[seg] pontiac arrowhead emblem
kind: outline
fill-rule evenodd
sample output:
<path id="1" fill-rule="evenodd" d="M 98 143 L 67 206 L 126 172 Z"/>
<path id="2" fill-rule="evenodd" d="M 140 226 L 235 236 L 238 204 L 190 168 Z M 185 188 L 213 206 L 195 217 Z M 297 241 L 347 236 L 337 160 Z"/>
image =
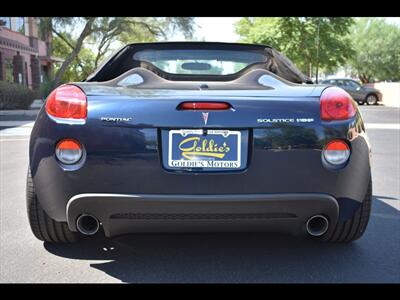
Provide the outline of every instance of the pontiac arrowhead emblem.
<path id="1" fill-rule="evenodd" d="M 205 125 L 207 125 L 208 119 L 208 117 L 209 113 L 207 112 L 205 113 L 204 111 L 202 114 Z"/>

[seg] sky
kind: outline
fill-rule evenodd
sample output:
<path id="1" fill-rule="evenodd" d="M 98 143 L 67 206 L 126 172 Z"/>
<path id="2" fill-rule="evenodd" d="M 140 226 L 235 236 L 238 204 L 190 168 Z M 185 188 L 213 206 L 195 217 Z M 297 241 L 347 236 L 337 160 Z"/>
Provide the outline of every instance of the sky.
<path id="1" fill-rule="evenodd" d="M 195 20 L 196 25 L 194 33 L 194 40 L 216 41 L 225 42 L 238 42 L 239 37 L 234 31 L 234 23 L 240 20 L 242 17 L 196 17 Z M 400 17 L 385 17 L 386 21 L 393 24 L 400 26 Z M 185 40 L 184 36 L 180 33 L 177 33 L 168 39 L 170 41 L 181 41 Z M 74 31 L 79 32 L 82 30 L 81 27 L 77 26 Z"/>
<path id="2" fill-rule="evenodd" d="M 195 40 L 215 41 L 226 42 L 238 42 L 239 37 L 234 31 L 234 23 L 241 19 L 241 17 L 196 17 L 194 22 L 198 25 L 195 30 L 194 35 Z M 393 24 L 400 26 L 400 17 L 385 17 L 386 21 Z M 184 40 L 183 34 L 176 34 L 168 40 L 175 41 Z"/>
<path id="3" fill-rule="evenodd" d="M 242 17 L 195 17 L 195 24 L 196 24 L 194 32 L 193 40 L 202 41 L 232 42 L 236 42 L 239 40 L 239 36 L 234 32 L 234 23 L 240 20 Z M 183 41 L 185 40 L 184 36 L 180 33 L 176 33 L 167 40 L 170 41 Z M 386 21 L 393 24 L 400 26 L 400 17 L 385 17 Z M 112 49 L 118 49 L 121 45 L 116 42 L 112 44 Z M 95 46 L 86 44 L 95 51 Z M 82 30 L 80 27 L 79 30 L 75 29 L 77 32 Z"/>
<path id="4" fill-rule="evenodd" d="M 400 17 L 385 17 L 386 21 L 390 23 L 395 24 L 399 26 L 400 26 Z"/>
<path id="5" fill-rule="evenodd" d="M 213 41 L 218 42 L 236 42 L 240 37 L 234 33 L 234 23 L 241 19 L 240 17 L 196 17 L 195 20 L 196 26 L 194 34 L 194 39 L 197 40 Z M 184 40 L 183 34 L 176 34 L 168 40 L 175 41 Z"/>

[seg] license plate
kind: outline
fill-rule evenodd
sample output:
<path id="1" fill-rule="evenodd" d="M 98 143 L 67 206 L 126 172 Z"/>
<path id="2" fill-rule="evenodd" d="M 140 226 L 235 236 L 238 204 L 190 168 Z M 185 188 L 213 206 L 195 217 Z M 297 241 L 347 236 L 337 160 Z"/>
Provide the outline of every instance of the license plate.
<path id="1" fill-rule="evenodd" d="M 227 169 L 239 169 L 241 166 L 241 131 L 222 130 L 183 129 L 179 130 L 169 130 L 168 166 L 172 168 L 194 168 Z"/>

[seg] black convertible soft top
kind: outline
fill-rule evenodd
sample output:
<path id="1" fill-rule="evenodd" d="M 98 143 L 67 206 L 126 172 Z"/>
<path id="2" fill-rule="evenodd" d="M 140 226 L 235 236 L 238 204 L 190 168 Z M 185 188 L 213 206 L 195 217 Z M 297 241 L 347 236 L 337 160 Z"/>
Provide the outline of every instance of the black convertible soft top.
<path id="1" fill-rule="evenodd" d="M 293 83 L 313 83 L 311 79 L 305 75 L 284 55 L 272 47 L 265 45 L 234 43 L 208 42 L 156 42 L 152 43 L 138 43 L 130 44 L 122 48 L 105 60 L 85 81 L 96 82 L 108 81 L 134 68 L 142 67 L 149 70 L 161 77 L 168 80 L 175 81 L 229 81 L 234 80 L 255 69 L 263 69 L 271 72 Z M 236 73 L 224 75 L 198 74 L 181 74 L 169 73 L 159 68 L 150 62 L 138 59 L 135 59 L 135 53 L 146 50 L 177 50 L 175 49 L 194 50 L 206 50 L 210 51 L 217 50 L 226 50 L 243 51 L 243 54 L 248 53 L 262 54 L 266 59 L 262 62 L 258 62 L 250 64 Z"/>

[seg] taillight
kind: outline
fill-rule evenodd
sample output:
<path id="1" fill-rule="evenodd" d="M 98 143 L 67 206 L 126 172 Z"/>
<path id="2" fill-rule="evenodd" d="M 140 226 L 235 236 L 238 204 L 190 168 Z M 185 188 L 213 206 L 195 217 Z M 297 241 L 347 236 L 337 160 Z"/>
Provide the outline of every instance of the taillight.
<path id="1" fill-rule="evenodd" d="M 326 144 L 326 145 L 323 150 L 323 155 L 325 160 L 330 164 L 335 166 L 339 166 L 343 164 L 349 159 L 350 155 L 350 149 L 348 145 L 345 141 L 337 139 L 338 140 L 332 140 Z"/>
<path id="2" fill-rule="evenodd" d="M 351 97 L 347 92 L 340 88 L 336 87 L 328 87 L 322 92 L 320 100 L 320 114 L 323 121 L 345 120 L 354 116 L 356 112 L 353 105 L 353 101 Z"/>
<path id="3" fill-rule="evenodd" d="M 72 164 L 76 163 L 81 159 L 83 152 L 81 144 L 77 141 L 73 139 L 62 139 L 56 146 L 56 151 L 55 149 L 56 156 L 58 160 L 65 164 Z"/>
<path id="4" fill-rule="evenodd" d="M 48 114 L 54 117 L 64 119 L 85 119 L 87 115 L 87 100 L 86 96 L 82 90 L 78 87 L 73 85 L 62 85 L 51 92 L 47 99 L 46 104 L 46 110 Z"/>
<path id="5" fill-rule="evenodd" d="M 231 104 L 224 102 L 183 102 L 178 106 L 178 110 L 226 110 L 231 108 Z"/>

